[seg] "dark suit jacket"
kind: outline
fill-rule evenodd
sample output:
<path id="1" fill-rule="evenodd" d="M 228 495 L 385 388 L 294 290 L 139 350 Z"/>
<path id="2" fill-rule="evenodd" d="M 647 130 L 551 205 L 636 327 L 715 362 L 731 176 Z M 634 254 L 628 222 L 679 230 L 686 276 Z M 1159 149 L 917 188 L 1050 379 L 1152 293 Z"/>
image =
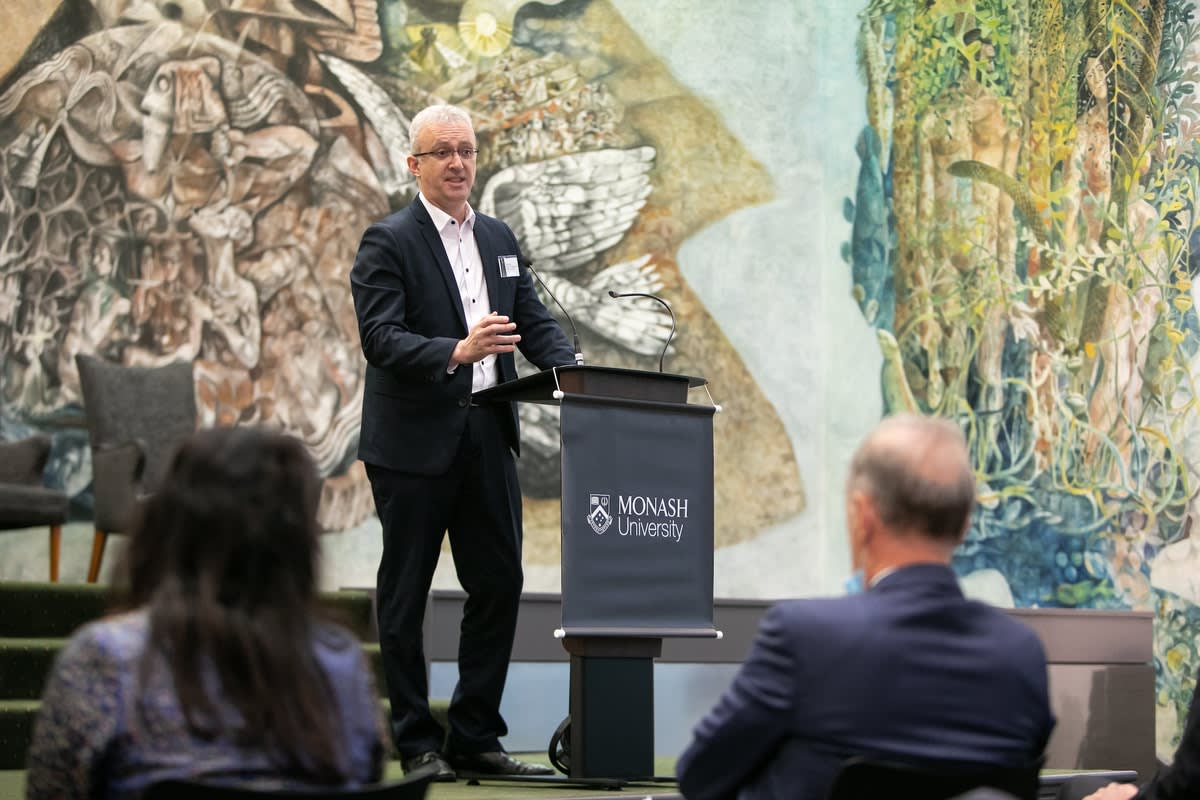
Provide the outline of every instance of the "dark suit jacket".
<path id="1" fill-rule="evenodd" d="M 1200 692 L 1194 691 L 1187 717 L 1184 730 L 1170 766 L 1161 768 L 1155 776 L 1141 788 L 1135 800 L 1181 800 L 1200 797 Z M 1196 683 L 1200 686 L 1200 675 Z"/>
<path id="2" fill-rule="evenodd" d="M 1014 766 L 1027 765 L 1040 756 L 1055 722 L 1048 701 L 1046 660 L 1039 640 L 1028 627 L 1000 611 L 964 598 L 950 569 L 932 564 L 901 568 L 861 595 L 788 601 L 775 605 L 766 613 L 751 652 L 719 704 L 699 724 L 677 767 L 682 792 L 686 798 L 794 798 L 816 800 L 824 798 L 841 763 L 854 755 L 871 755 L 908 764 L 953 761 Z"/>
<path id="3" fill-rule="evenodd" d="M 471 391 L 472 367 L 464 364 L 450 375 L 446 371 L 454 345 L 468 333 L 460 294 L 439 233 L 419 197 L 410 206 L 370 226 L 364 234 L 350 276 L 362 348 L 368 363 L 365 379 L 359 457 L 365 462 L 391 469 L 426 475 L 440 474 L 449 467 L 466 423 Z M 477 212 L 474 229 L 492 309 L 516 321 L 520 352 L 540 369 L 575 362 L 570 344 L 536 295 L 530 272 L 523 268 L 518 277 L 501 277 L 499 258 L 521 255 L 514 235 L 506 224 Z M 519 434 L 515 406 L 505 416 L 506 437 L 513 452 L 519 452 Z M 500 382 L 517 378 L 514 354 L 502 354 L 497 361 Z"/>

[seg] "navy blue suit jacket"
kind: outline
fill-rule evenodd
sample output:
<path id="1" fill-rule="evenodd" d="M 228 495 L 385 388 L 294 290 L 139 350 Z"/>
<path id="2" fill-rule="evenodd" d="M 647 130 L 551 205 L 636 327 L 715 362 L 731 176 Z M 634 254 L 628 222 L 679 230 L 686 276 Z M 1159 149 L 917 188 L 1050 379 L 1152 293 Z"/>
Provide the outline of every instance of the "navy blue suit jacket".
<path id="1" fill-rule="evenodd" d="M 872 755 L 906 763 L 960 761 L 1018 767 L 1039 758 L 1055 723 L 1048 701 L 1046 658 L 1039 640 L 1027 626 L 998 610 L 964 598 L 950 568 L 930 564 L 905 567 L 885 577 L 867 592 L 853 596 L 786 601 L 773 606 L 765 616 L 750 654 L 720 702 L 699 724 L 677 767 L 681 791 L 689 800 L 742 797 L 817 800 L 824 798 L 841 763 L 855 755 Z"/>
<path id="2" fill-rule="evenodd" d="M 1171 764 L 1160 769 L 1152 779 L 1141 788 L 1135 800 L 1186 800 L 1200 796 L 1200 690 L 1194 690 L 1182 735 Z M 1200 675 L 1197 675 L 1197 686 L 1200 686 Z"/>
<path id="3" fill-rule="evenodd" d="M 464 364 L 451 374 L 446 371 L 455 345 L 468 334 L 461 298 L 441 237 L 419 197 L 407 207 L 370 226 L 364 234 L 350 276 L 361 344 L 367 362 L 358 457 L 369 464 L 421 475 L 440 475 L 449 467 L 466 424 L 471 392 L 472 367 Z M 501 276 L 500 257 L 516 256 L 524 263 L 514 234 L 503 222 L 476 212 L 474 228 L 492 309 L 516 322 L 521 354 L 540 369 L 574 362 L 574 354 L 565 335 L 537 297 L 530 272 L 523 268 L 517 277 Z M 505 416 L 505 435 L 513 452 L 519 452 L 519 433 L 515 405 Z M 500 355 L 496 362 L 501 383 L 518 377 L 512 353 Z"/>

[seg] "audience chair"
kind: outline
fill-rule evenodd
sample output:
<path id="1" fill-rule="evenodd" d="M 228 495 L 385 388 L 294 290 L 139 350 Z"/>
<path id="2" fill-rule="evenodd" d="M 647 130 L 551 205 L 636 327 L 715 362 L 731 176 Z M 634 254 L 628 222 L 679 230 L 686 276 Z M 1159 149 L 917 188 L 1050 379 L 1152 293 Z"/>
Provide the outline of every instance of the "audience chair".
<path id="1" fill-rule="evenodd" d="M 49 526 L 49 576 L 51 581 L 58 582 L 62 526 L 68 518 L 69 499 L 66 492 L 43 487 L 43 472 L 50 453 L 51 440 L 42 434 L 15 441 L 0 443 L 0 530 L 13 530 L 45 526 Z"/>
<path id="2" fill-rule="evenodd" d="M 861 800 L 865 798 L 887 798 L 891 800 L 948 800 L 968 794 L 975 790 L 987 789 L 1022 800 L 1037 800 L 1041 761 L 1017 768 L 1008 768 L 991 765 L 954 762 L 916 766 L 856 756 L 843 764 L 827 796 L 829 800 Z"/>
<path id="3" fill-rule="evenodd" d="M 127 532 L 139 502 L 154 491 L 180 441 L 195 431 L 197 414 L 192 366 L 191 362 L 178 362 L 159 367 L 125 367 L 80 353 L 76 358 L 92 454 L 95 531 L 87 578 L 92 583 L 98 579 L 108 534 Z"/>
<path id="4" fill-rule="evenodd" d="M 395 782 L 383 783 L 355 789 L 270 790 L 208 784 L 197 781 L 171 780 L 152 785 L 143 796 L 143 800 L 423 800 L 434 772 L 414 772 Z"/>

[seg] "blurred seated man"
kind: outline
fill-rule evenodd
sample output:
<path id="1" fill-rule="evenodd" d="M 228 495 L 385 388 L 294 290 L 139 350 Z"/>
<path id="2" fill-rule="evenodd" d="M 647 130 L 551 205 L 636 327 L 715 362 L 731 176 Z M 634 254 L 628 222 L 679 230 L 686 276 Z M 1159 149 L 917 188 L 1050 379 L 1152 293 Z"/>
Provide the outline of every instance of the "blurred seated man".
<path id="1" fill-rule="evenodd" d="M 248 428 L 203 429 L 185 441 L 173 458 L 161 487 L 146 503 L 131 534 L 123 568 L 129 610 L 86 625 L 76 633 L 57 658 L 43 696 L 28 757 L 26 800 L 136 800 L 153 783 L 171 779 L 191 779 L 272 789 L 355 787 L 380 780 L 386 739 L 377 692 L 360 645 L 351 632 L 321 618 L 317 597 L 320 552 L 316 514 L 321 486 L 316 467 L 301 442 L 289 436 Z"/>
<path id="2" fill-rule="evenodd" d="M 948 421 L 910 416 L 890 417 L 865 439 L 853 458 L 847 483 L 847 514 L 852 562 L 866 583 L 866 591 L 844 597 L 782 601 L 766 613 L 751 651 L 724 697 L 699 724 L 677 767 L 680 789 L 688 800 L 738 797 L 824 799 L 841 764 L 854 755 L 925 766 L 957 762 L 1015 768 L 1032 764 L 1041 755 L 1055 721 L 1049 706 L 1045 655 L 1036 634 L 1006 613 L 964 598 L 948 563 L 966 531 L 974 502 L 974 478 L 961 431 Z"/>

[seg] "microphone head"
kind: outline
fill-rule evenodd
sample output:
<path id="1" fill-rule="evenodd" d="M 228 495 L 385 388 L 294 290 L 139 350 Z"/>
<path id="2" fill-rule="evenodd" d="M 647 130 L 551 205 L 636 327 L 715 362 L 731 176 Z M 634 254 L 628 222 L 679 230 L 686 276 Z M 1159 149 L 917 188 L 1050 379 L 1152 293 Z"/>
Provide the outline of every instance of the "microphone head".
<path id="1" fill-rule="evenodd" d="M 610 297 L 614 299 L 618 297 L 618 294 L 613 290 L 609 290 L 607 293 Z"/>

